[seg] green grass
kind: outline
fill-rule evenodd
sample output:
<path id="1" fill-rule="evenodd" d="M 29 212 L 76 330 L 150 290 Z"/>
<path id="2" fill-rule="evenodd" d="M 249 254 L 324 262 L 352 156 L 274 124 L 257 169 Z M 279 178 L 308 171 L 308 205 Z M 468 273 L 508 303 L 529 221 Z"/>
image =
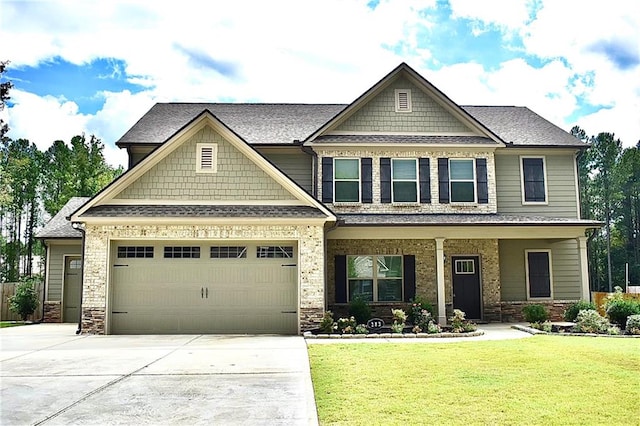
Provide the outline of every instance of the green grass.
<path id="1" fill-rule="evenodd" d="M 577 424 L 640 425 L 640 339 L 536 336 L 531 338 L 514 340 L 428 344 L 309 344 L 309 351 L 312 377 L 321 425 L 335 424 L 356 425 L 432 424 L 437 425 L 532 425 Z"/>
<path id="2" fill-rule="evenodd" d="M 25 322 L 21 321 L 1 321 L 0 324 L 0 328 L 4 328 L 11 327 L 26 325 Z"/>

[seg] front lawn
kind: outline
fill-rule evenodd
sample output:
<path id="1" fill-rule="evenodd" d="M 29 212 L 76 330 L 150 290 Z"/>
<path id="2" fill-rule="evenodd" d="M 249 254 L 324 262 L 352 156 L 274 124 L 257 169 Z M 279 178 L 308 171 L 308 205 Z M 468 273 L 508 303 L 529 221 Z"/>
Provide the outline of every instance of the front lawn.
<path id="1" fill-rule="evenodd" d="M 0 324 L 0 328 L 5 328 L 10 327 L 21 326 L 26 325 L 26 323 L 22 321 L 1 321 Z"/>
<path id="2" fill-rule="evenodd" d="M 320 424 L 378 425 L 405 424 L 471 425 L 500 424 L 599 424 L 622 425 L 637 424 L 640 413 L 640 339 L 622 338 L 537 336 L 526 339 L 452 343 L 372 344 L 309 344 L 311 370 Z"/>

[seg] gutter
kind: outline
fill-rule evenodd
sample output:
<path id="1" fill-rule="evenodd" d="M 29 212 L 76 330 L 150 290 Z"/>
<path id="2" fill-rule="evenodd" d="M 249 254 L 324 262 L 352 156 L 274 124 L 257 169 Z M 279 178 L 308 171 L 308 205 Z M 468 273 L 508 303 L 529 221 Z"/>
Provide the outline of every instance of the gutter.
<path id="1" fill-rule="evenodd" d="M 82 330 L 82 305 L 83 299 L 84 277 L 85 253 L 85 230 L 80 222 L 73 222 L 72 227 L 82 233 L 82 239 L 81 246 L 82 244 L 81 261 L 81 267 L 80 290 L 80 301 L 78 309 L 79 309 L 78 318 L 78 327 L 75 334 L 79 335 Z"/>

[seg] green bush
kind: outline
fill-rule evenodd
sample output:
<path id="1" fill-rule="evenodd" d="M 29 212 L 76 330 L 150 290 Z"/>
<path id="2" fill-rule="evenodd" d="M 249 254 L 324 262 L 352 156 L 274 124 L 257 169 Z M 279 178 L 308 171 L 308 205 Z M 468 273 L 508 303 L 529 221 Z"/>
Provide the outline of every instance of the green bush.
<path id="1" fill-rule="evenodd" d="M 339 318 L 337 321 L 337 329 L 343 334 L 351 334 L 355 333 L 357 324 L 355 318 L 352 316 L 348 318 Z"/>
<path id="2" fill-rule="evenodd" d="M 35 283 L 39 281 L 39 277 L 29 277 L 21 280 L 21 281 L 16 287 L 15 294 L 8 298 L 9 302 L 9 309 L 13 312 L 21 316 L 22 321 L 26 321 L 29 315 L 34 313 L 38 306 L 38 295 L 35 289 Z"/>
<path id="3" fill-rule="evenodd" d="M 333 317 L 333 313 L 330 311 L 326 311 L 324 314 L 319 327 L 320 331 L 324 333 L 331 333 L 334 329 L 334 325 L 335 325 Z"/>
<path id="4" fill-rule="evenodd" d="M 595 310 L 583 310 L 578 313 L 576 320 L 576 324 L 573 329 L 573 331 L 582 333 L 615 334 L 613 333 L 609 333 L 611 325 L 607 319 L 603 317 Z"/>
<path id="5" fill-rule="evenodd" d="M 349 309 L 349 315 L 355 317 L 357 324 L 365 324 L 371 317 L 371 308 L 361 297 L 356 297 L 350 302 Z"/>
<path id="6" fill-rule="evenodd" d="M 436 309 L 425 297 L 421 296 L 417 296 L 411 300 L 408 311 L 408 321 L 417 326 L 419 318 L 416 318 L 416 314 L 420 314 L 422 310 L 426 310 L 430 315 L 432 317 L 436 318 Z"/>
<path id="7" fill-rule="evenodd" d="M 563 315 L 564 321 L 575 322 L 575 321 L 580 310 L 597 310 L 596 305 L 592 302 L 587 301 L 581 300 L 572 304 L 564 311 Z"/>
<path id="8" fill-rule="evenodd" d="M 627 319 L 625 329 L 627 333 L 635 335 L 640 335 L 640 314 L 635 314 L 637 315 L 630 315 Z"/>
<path id="9" fill-rule="evenodd" d="M 640 314 L 640 302 L 634 300 L 624 299 L 615 299 L 606 303 L 606 314 L 611 322 L 622 327 L 626 325 L 628 316 Z"/>
<path id="10" fill-rule="evenodd" d="M 522 311 L 525 321 L 529 323 L 543 323 L 548 320 L 549 316 L 547 311 L 544 305 L 536 304 L 531 304 L 523 307 Z"/>
<path id="11" fill-rule="evenodd" d="M 401 309 L 392 309 L 393 324 L 391 326 L 391 331 L 394 333 L 402 333 L 405 326 L 405 322 L 407 318 L 407 315 L 405 311 Z"/>

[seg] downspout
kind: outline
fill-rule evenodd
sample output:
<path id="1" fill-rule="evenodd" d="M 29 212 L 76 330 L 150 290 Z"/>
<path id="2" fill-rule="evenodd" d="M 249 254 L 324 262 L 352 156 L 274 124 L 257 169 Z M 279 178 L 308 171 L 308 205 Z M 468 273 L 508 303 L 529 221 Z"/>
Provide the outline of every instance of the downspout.
<path id="1" fill-rule="evenodd" d="M 42 309 L 42 318 L 40 319 L 40 323 L 45 323 L 45 301 L 47 298 L 47 284 L 49 261 L 49 252 L 48 245 L 46 244 L 44 239 L 42 239 L 42 243 L 45 249 L 45 257 L 44 255 L 45 261 L 44 267 L 43 282 L 43 286 Z"/>
<path id="2" fill-rule="evenodd" d="M 317 171 L 318 157 L 316 152 L 311 148 L 304 145 L 300 145 L 303 152 L 311 155 L 312 159 L 312 196 L 317 199 L 318 190 L 317 189 L 318 180 Z"/>
<path id="3" fill-rule="evenodd" d="M 82 247 L 81 258 L 81 267 L 80 290 L 80 297 L 78 320 L 78 327 L 76 331 L 77 335 L 81 333 L 82 329 L 82 306 L 83 298 L 84 276 L 85 250 L 85 231 L 81 223 L 73 222 L 72 227 L 82 233 L 82 238 L 81 243 Z"/>

